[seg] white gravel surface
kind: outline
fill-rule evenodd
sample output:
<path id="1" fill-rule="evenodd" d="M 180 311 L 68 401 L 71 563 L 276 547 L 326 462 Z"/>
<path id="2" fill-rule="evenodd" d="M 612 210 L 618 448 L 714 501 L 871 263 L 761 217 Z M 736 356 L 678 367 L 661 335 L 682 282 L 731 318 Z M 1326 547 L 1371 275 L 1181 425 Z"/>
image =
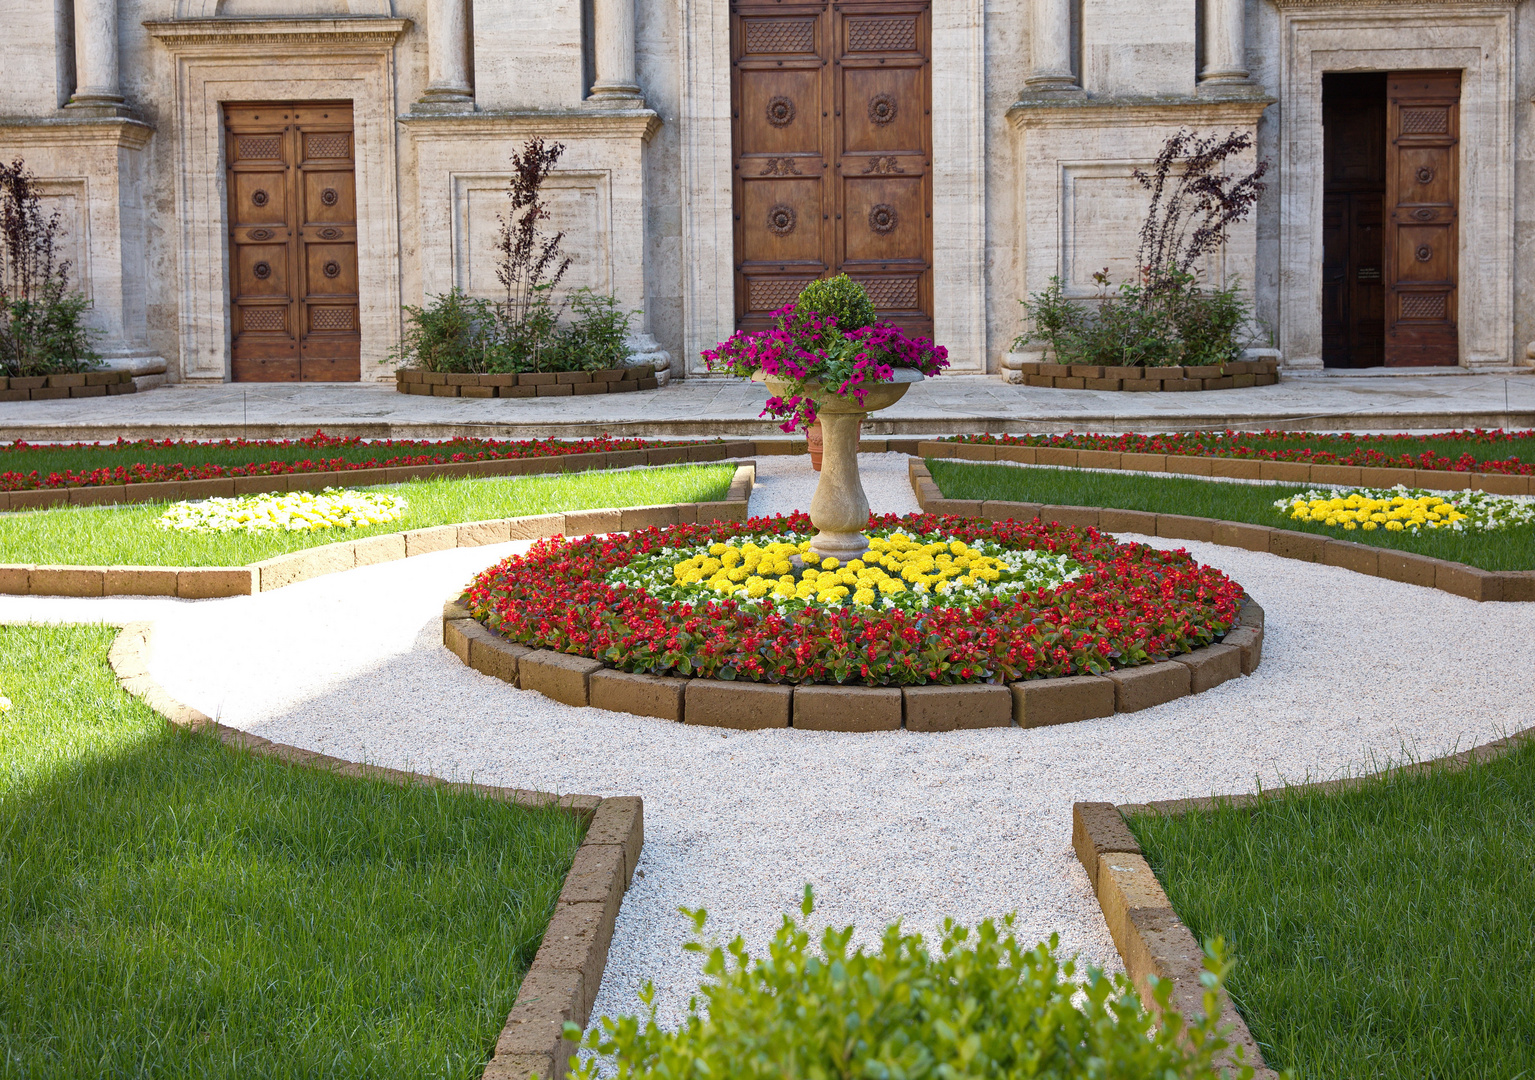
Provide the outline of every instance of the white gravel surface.
<path id="1" fill-rule="evenodd" d="M 826 920 L 857 923 L 867 941 L 890 919 L 931 931 L 949 914 L 970 922 L 1014 910 L 1029 940 L 1060 931 L 1063 950 L 1110 969 L 1120 967 L 1084 874 L 1070 851 L 1070 803 L 1081 798 L 1124 802 L 1247 790 L 1260 781 L 1329 777 L 1405 752 L 1430 756 L 1535 724 L 1527 689 L 1535 680 L 1535 605 L 1476 604 L 1447 594 L 1235 549 L 1189 543 L 1193 555 L 1234 575 L 1267 609 L 1265 661 L 1255 676 L 1137 714 L 1041 730 L 999 729 L 962 733 L 728 732 L 561 705 L 474 673 L 440 646 L 439 605 L 474 573 L 519 545 L 444 552 L 334 575 L 255 597 L 158 606 L 152 672 L 173 696 L 242 729 L 344 757 L 562 793 L 639 794 L 645 798 L 646 843 L 638 875 L 621 912 L 596 1012 L 632 1011 L 642 981 L 655 979 L 663 1021 L 678 1017 L 698 979 L 679 905 L 707 907 L 716 930 L 761 945 L 811 882 Z M 815 476 L 801 457 L 761 459 L 754 514 L 808 506 Z M 915 510 L 900 455 L 865 455 L 860 461 L 875 510 Z M 45 600 L 0 599 L 0 620 L 37 612 Z"/>

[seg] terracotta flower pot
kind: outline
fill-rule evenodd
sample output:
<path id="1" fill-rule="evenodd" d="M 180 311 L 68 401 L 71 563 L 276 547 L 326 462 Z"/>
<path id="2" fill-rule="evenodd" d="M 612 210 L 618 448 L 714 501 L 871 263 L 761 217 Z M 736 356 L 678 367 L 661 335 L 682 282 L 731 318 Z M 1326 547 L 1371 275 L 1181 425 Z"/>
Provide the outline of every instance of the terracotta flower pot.
<path id="1" fill-rule="evenodd" d="M 814 471 L 821 472 L 823 451 L 823 437 L 821 425 L 818 419 L 806 429 L 806 434 L 811 464 Z"/>

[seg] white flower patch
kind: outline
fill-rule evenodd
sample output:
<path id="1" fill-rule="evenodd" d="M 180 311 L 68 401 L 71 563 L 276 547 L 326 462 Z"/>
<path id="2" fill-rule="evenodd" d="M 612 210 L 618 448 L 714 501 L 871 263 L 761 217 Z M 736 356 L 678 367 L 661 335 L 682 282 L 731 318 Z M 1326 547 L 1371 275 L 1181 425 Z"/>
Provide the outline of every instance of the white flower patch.
<path id="1" fill-rule="evenodd" d="M 406 500 L 398 496 L 362 491 L 328 488 L 318 492 L 306 491 L 262 494 L 233 498 L 217 498 L 173 504 L 161 516 L 157 524 L 167 530 L 195 532 L 305 532 L 335 529 L 349 529 L 389 523 L 399 520 L 408 506 Z"/>

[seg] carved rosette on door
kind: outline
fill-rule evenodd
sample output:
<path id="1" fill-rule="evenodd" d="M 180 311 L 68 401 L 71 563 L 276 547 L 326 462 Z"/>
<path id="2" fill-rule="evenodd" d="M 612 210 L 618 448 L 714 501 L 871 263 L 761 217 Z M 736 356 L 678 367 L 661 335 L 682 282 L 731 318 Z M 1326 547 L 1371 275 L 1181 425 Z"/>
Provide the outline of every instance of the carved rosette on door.
<path id="1" fill-rule="evenodd" d="M 926 0 L 905 3 L 844 0 L 836 4 L 741 0 L 732 12 L 732 87 L 737 324 L 746 329 L 760 328 L 810 280 L 845 272 L 866 285 L 881 315 L 912 333 L 932 334 L 931 227 L 930 6 Z"/>
<path id="2" fill-rule="evenodd" d="M 236 381 L 356 381 L 361 377 L 355 177 L 351 106 L 344 103 L 226 105 L 225 118 L 228 171 L 233 376 Z"/>

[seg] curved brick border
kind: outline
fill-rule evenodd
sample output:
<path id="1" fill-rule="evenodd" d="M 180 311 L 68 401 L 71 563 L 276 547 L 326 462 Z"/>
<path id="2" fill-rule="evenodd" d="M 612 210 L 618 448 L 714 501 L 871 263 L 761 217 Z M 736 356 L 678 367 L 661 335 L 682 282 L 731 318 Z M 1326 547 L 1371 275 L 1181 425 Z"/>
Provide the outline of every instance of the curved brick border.
<path id="1" fill-rule="evenodd" d="M 112 396 L 135 393 L 138 388 L 132 373 L 125 370 L 101 370 L 81 373 L 23 377 L 0 377 L 0 402 Z"/>
<path id="2" fill-rule="evenodd" d="M 1077 676 L 1022 680 L 1005 685 L 977 684 L 876 687 L 810 684 L 785 685 L 695 677 L 645 675 L 618 671 L 595 659 L 528 647 L 508 641 L 474 619 L 459 597 L 443 605 L 443 645 L 479 672 L 572 706 L 593 707 L 691 724 L 742 729 L 785 728 L 854 732 L 906 729 L 927 732 L 1012 726 L 1043 727 L 1137 711 L 1213 688 L 1232 678 L 1250 675 L 1262 660 L 1263 608 L 1250 600 L 1241 608 L 1238 624 L 1219 642 L 1160 663 L 1116 670 L 1105 676 Z"/>
<path id="3" fill-rule="evenodd" d="M 642 365 L 630 368 L 555 373 L 449 374 L 405 368 L 396 370 L 396 391 L 400 393 L 434 396 L 479 398 L 514 398 L 576 396 L 658 389 L 659 385 L 654 366 Z"/>
<path id="4" fill-rule="evenodd" d="M 1018 368 L 1008 369 L 1019 373 L 1021 383 L 1032 387 L 1143 392 L 1202 391 L 1273 385 L 1279 381 L 1277 360 L 1257 360 L 1253 361 L 1232 361 L 1222 365 L 1153 367 L 1125 366 L 1071 365 L 1025 361 Z"/>
<path id="5" fill-rule="evenodd" d="M 222 724 L 172 698 L 147 672 L 152 624 L 141 622 L 124 625 L 109 651 L 109 661 L 121 687 L 177 726 L 210 734 L 226 745 L 294 765 L 401 785 L 425 785 L 529 807 L 556 806 L 588 824 L 560 893 L 555 910 L 483 1074 L 483 1080 L 524 1080 L 535 1072 L 546 1079 L 565 1075 L 565 1064 L 576 1048 L 561 1035 L 566 1020 L 585 1026 L 602 977 L 618 911 L 632 879 L 643 844 L 643 806 L 641 797 L 604 798 L 588 795 L 558 795 L 522 789 L 448 781 L 435 776 L 347 761 L 269 740 Z"/>
<path id="6" fill-rule="evenodd" d="M 598 509 L 443 525 L 318 546 L 241 567 L 76 566 L 16 564 L 0 565 L 0 594 L 88 597 L 115 595 L 148 595 L 200 599 L 256 594 L 327 574 L 457 547 L 472 547 L 559 535 L 579 535 L 710 520 L 745 521 L 750 492 L 755 480 L 755 461 L 739 463 L 725 501 Z"/>
<path id="7" fill-rule="evenodd" d="M 1477 490 L 1504 495 L 1535 495 L 1535 476 L 1512 476 L 1500 474 L 1265 461 L 1192 455 L 1127 453 L 1066 448 L 960 443 L 946 441 L 919 440 L 916 456 L 983 462 L 999 461 L 1026 464 L 1171 474 L 1222 479 L 1263 480 L 1301 484 L 1388 487 L 1398 484 L 1435 491 Z"/>
<path id="8" fill-rule="evenodd" d="M 1041 516 L 1067 525 L 1089 526 L 1110 531 L 1215 543 L 1302 561 L 1343 567 L 1358 573 L 1445 591 L 1478 602 L 1535 602 L 1535 571 L 1489 571 L 1451 561 L 1336 539 L 1321 535 L 1216 519 L 1105 508 L 1010 502 L 998 500 L 952 500 L 944 498 L 921 458 L 911 458 L 908 472 L 920 506 L 928 513 L 980 517 L 990 520 L 1028 520 Z"/>
<path id="9" fill-rule="evenodd" d="M 1115 945 L 1144 1001 L 1151 1002 L 1149 976 L 1173 980 L 1170 1004 L 1181 1012 L 1202 1011 L 1202 948 L 1174 910 L 1124 818 L 1147 814 L 1176 815 L 1224 806 L 1251 808 L 1284 794 L 1297 792 L 1340 793 L 1357 789 L 1374 779 L 1373 775 L 1286 786 L 1265 792 L 1120 805 L 1104 802 L 1073 803 L 1073 848 L 1088 875 Z M 1441 759 L 1393 768 L 1389 772 L 1412 775 L 1440 768 L 1455 770 L 1502 756 L 1535 738 L 1535 727 Z M 1243 1047 L 1247 1063 L 1262 1066 L 1263 1058 L 1243 1019 L 1226 997 L 1222 1014 L 1231 1019 L 1230 1041 Z M 1260 1067 L 1259 1076 L 1274 1078 L 1274 1073 Z"/>

